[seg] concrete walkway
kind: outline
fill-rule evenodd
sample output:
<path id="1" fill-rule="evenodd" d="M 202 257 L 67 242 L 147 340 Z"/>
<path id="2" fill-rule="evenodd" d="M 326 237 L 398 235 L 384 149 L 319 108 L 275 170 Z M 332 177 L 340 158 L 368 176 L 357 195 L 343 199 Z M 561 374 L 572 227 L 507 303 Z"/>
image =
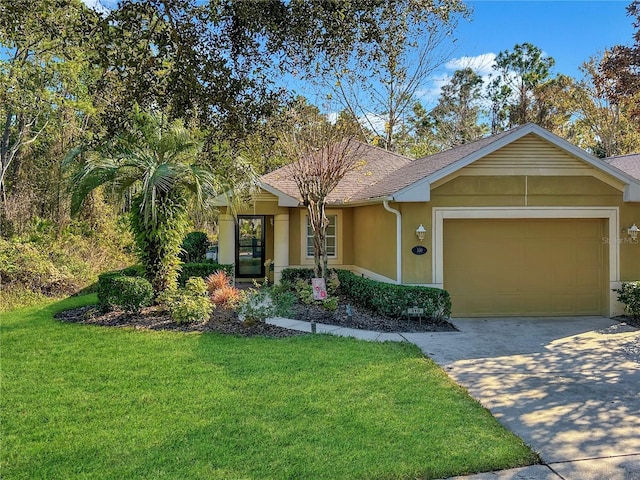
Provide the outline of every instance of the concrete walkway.
<path id="1" fill-rule="evenodd" d="M 510 470 L 457 477 L 466 480 L 640 480 L 640 330 L 602 317 L 561 317 L 557 318 L 452 319 L 459 332 L 415 333 L 381 333 L 317 324 L 317 332 L 357 338 L 372 341 L 408 341 L 417 345 L 475 398 L 491 411 L 496 418 L 540 454 L 544 464 Z M 297 330 L 310 331 L 310 323 L 286 319 L 271 319 L 270 323 Z"/>

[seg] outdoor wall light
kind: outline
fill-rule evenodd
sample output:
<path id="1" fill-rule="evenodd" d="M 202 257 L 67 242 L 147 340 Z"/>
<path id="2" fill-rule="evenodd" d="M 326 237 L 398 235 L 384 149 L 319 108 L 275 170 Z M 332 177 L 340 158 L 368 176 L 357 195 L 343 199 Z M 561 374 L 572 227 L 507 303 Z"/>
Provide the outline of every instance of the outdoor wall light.
<path id="1" fill-rule="evenodd" d="M 631 227 L 627 229 L 627 232 L 630 237 L 635 240 L 636 239 L 637 239 L 640 228 L 634 223 Z"/>
<path id="2" fill-rule="evenodd" d="M 421 241 L 425 238 L 426 232 L 426 231 L 425 227 L 421 224 L 420 225 L 416 230 L 416 234 L 419 240 Z M 637 226 L 636 228 L 636 235 L 637 233 Z"/>

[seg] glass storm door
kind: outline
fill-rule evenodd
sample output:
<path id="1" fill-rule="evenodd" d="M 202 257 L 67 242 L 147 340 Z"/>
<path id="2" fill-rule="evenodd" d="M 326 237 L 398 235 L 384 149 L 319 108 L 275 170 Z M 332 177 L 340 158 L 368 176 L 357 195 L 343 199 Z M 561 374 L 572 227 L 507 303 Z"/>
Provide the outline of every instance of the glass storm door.
<path id="1" fill-rule="evenodd" d="M 236 277 L 243 278 L 257 278 L 265 276 L 265 254 L 264 243 L 265 237 L 264 224 L 265 216 L 239 216 L 236 228 Z"/>

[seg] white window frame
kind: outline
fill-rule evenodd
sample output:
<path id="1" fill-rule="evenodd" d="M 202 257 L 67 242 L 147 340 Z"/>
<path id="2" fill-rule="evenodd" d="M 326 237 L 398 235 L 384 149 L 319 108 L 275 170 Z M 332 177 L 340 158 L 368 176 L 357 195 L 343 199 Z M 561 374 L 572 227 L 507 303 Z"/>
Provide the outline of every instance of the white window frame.
<path id="1" fill-rule="evenodd" d="M 304 258 L 309 259 L 314 258 L 314 253 L 309 254 L 310 246 L 313 253 L 313 236 L 314 235 L 309 235 L 310 223 L 309 216 L 308 214 L 304 216 L 304 234 L 303 238 L 304 248 Z M 326 235 L 325 239 L 332 236 L 334 239 L 334 255 L 329 254 L 326 256 L 330 259 L 337 259 L 339 256 L 339 215 L 336 213 L 327 213 L 326 215 L 328 219 L 334 219 L 335 231 L 335 235 Z"/>

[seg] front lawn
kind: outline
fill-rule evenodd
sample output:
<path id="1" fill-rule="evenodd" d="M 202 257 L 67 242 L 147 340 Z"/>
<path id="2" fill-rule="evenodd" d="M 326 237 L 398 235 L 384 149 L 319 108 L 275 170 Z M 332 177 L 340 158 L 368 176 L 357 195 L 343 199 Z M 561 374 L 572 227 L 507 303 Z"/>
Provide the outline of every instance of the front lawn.
<path id="1" fill-rule="evenodd" d="M 519 439 L 505 429 L 413 345 L 392 343 L 381 344 L 320 335 L 281 339 L 247 338 L 210 334 L 145 331 L 61 323 L 53 318 L 54 312 L 96 301 L 91 295 L 2 314 L 0 327 L 1 369 L 1 474 L 2 479 L 28 478 L 271 479 L 382 479 L 437 478 L 535 463 L 536 457 Z"/>

